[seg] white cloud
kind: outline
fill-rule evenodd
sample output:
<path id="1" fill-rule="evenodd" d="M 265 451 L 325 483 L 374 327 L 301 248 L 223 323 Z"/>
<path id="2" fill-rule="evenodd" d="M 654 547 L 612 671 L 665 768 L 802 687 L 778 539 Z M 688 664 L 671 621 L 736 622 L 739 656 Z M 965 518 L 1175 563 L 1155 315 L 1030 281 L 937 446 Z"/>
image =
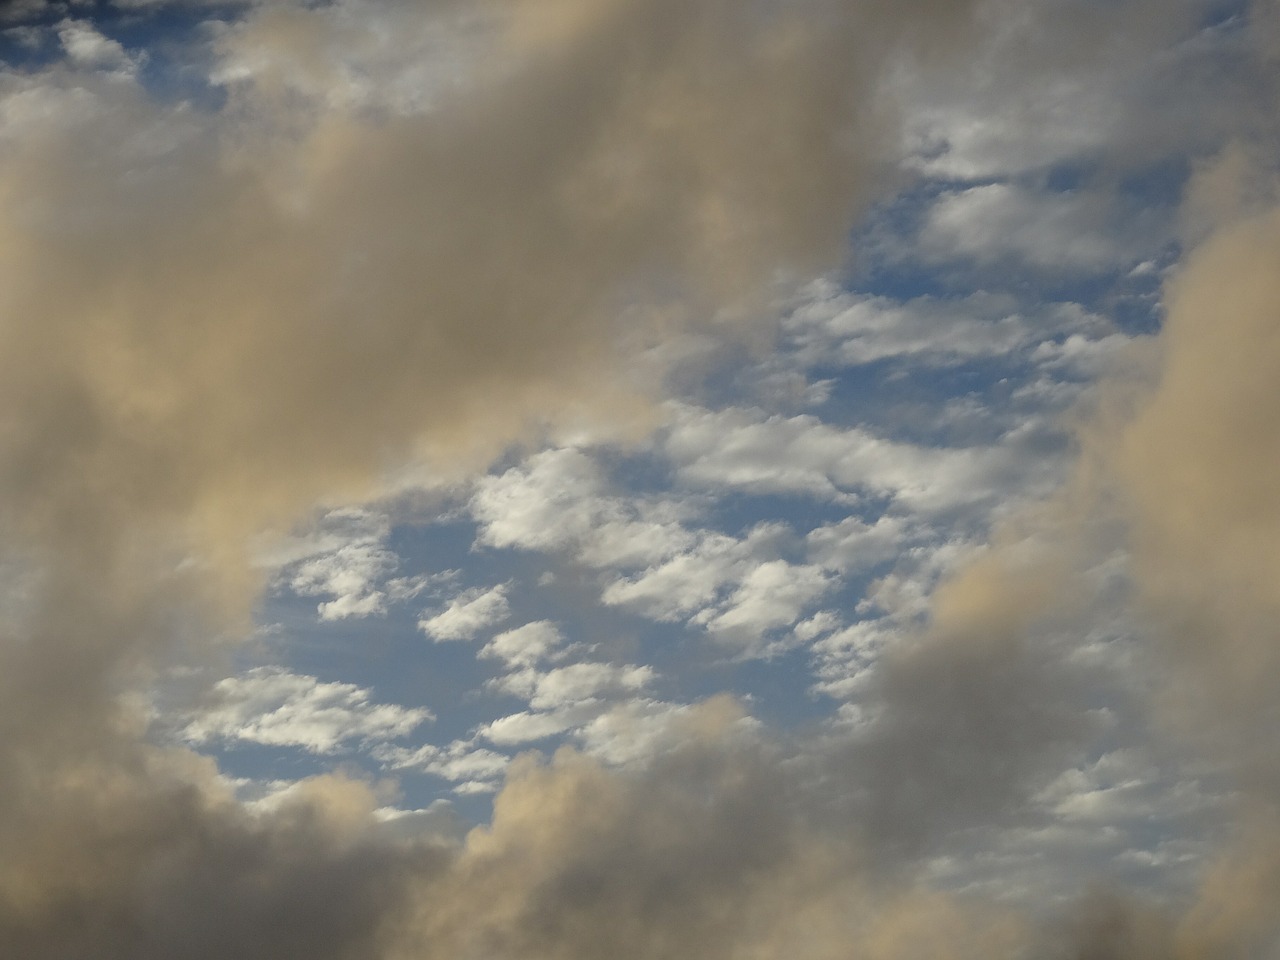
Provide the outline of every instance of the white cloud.
<path id="1" fill-rule="evenodd" d="M 308 559 L 331 553 L 353 543 L 377 543 L 385 539 L 391 530 L 389 518 L 377 511 L 359 507 L 347 507 L 328 511 L 309 529 L 302 533 L 259 539 L 254 545 L 253 562 L 256 567 L 269 570 L 282 569 Z"/>
<path id="2" fill-rule="evenodd" d="M 1137 225 L 1130 223 L 1122 227 L 1108 222 L 1112 214 L 1108 196 L 1088 192 L 1070 193 L 1037 192 L 1011 184 L 989 184 L 943 194 L 931 208 L 919 238 L 919 252 L 938 259 L 968 257 L 983 265 L 1009 259 L 1052 271 L 1121 269 L 1140 259 L 1152 245 L 1136 234 Z"/>
<path id="3" fill-rule="evenodd" d="M 719 610 L 705 611 L 693 620 L 704 624 L 709 634 L 719 641 L 739 647 L 743 656 L 767 655 L 793 643 L 795 638 L 773 643 L 761 643 L 768 633 L 793 624 L 818 600 L 835 586 L 835 580 L 829 572 L 816 565 L 799 565 L 773 559 L 753 566 Z"/>
<path id="4" fill-rule="evenodd" d="M 902 634 L 901 625 L 888 618 L 860 621 L 830 634 L 814 643 L 811 648 L 815 663 L 816 680 L 813 690 L 839 700 L 850 700 L 864 688 L 871 668 L 883 649 Z M 856 711 L 845 719 L 858 717 Z"/>
<path id="5" fill-rule="evenodd" d="M 387 744 L 374 751 L 374 757 L 392 769 L 414 769 L 466 785 L 487 784 L 481 791 L 466 787 L 460 792 L 487 792 L 494 788 L 494 782 L 502 776 L 510 762 L 509 757 L 491 750 L 476 747 L 473 741 L 455 740 L 445 747 L 428 744 L 414 750 Z"/>
<path id="6" fill-rule="evenodd" d="M 788 528 L 780 524 L 760 524 L 741 539 L 707 529 L 690 529 L 681 522 L 691 514 L 688 508 L 672 501 L 609 495 L 604 477 L 590 457 L 578 450 L 550 450 L 530 458 L 525 464 L 480 482 L 471 506 L 482 526 L 481 541 L 494 546 L 566 550 L 586 566 L 617 571 L 603 586 L 600 600 L 607 605 L 623 607 L 648 618 L 667 622 L 690 618 L 719 639 L 734 643 L 743 655 L 760 655 L 763 635 L 789 624 L 834 583 L 831 575 L 818 566 L 791 563 L 778 556 L 786 544 L 801 545 Z M 526 637 L 518 632 L 502 642 L 513 645 Z M 491 656 L 501 656 L 496 642 L 486 649 Z"/>
<path id="7" fill-rule="evenodd" d="M 87 21 L 63 20 L 57 27 L 59 39 L 69 59 L 78 66 L 102 70 L 118 75 L 131 77 L 136 73 L 139 63 L 119 42 L 104 35 Z"/>
<path id="8" fill-rule="evenodd" d="M 688 705 L 668 702 L 642 697 L 635 697 L 619 702 L 610 703 L 592 699 L 546 712 L 522 712 L 508 716 L 485 726 L 480 734 L 496 744 L 512 746 L 531 742 L 551 736 L 568 735 L 580 744 L 583 751 L 608 764 L 617 766 L 644 762 L 688 740 L 691 732 L 685 725 L 696 709 Z M 735 714 L 731 722 L 745 729 L 757 728 L 758 721 Z"/>
<path id="9" fill-rule="evenodd" d="M 893 358 L 931 366 L 945 365 L 983 357 L 1004 357 L 1024 351 L 1055 337 L 1071 336 L 1090 341 L 1115 334 L 1114 324 L 1074 303 L 1037 304 L 1027 308 L 1010 295 L 980 291 L 962 298 L 948 299 L 924 296 L 904 301 L 844 291 L 830 281 L 818 281 L 806 288 L 806 301 L 794 309 L 783 322 L 789 354 L 786 361 L 809 367 L 848 367 Z"/>
<path id="10" fill-rule="evenodd" d="M 726 742 L 734 735 L 749 735 L 761 728 L 759 721 L 743 713 L 740 705 L 728 697 L 720 696 L 695 706 L 638 698 L 618 704 L 603 712 L 574 733 L 584 751 L 611 765 L 641 763 L 705 733 L 690 724 L 696 722 L 714 726 L 722 742 Z"/>
<path id="11" fill-rule="evenodd" d="M 861 619 L 844 627 L 825 620 L 808 628 L 825 627 L 830 631 L 815 639 L 810 646 L 815 677 L 813 690 L 839 700 L 854 701 L 871 677 L 873 669 L 882 652 L 894 642 L 916 634 L 928 618 L 933 590 L 943 578 L 959 569 L 978 554 L 975 545 L 961 540 L 947 540 L 922 543 L 902 549 L 892 570 L 872 583 L 854 611 Z M 816 531 L 821 548 L 833 548 L 831 562 L 839 562 L 841 549 L 838 533 L 849 521 Z M 858 720 L 861 715 L 856 706 L 846 703 L 850 708 L 841 715 L 847 720 Z M 855 544 L 859 535 L 855 520 L 852 535 Z"/>
<path id="12" fill-rule="evenodd" d="M 564 546 L 585 536 L 606 517 L 611 507 L 602 499 L 605 483 L 595 462 L 578 450 L 569 448 L 544 451 L 529 458 L 520 467 L 514 467 L 500 475 L 481 478 L 470 506 L 472 513 L 482 525 L 481 542 L 491 546 L 546 550 Z"/>
<path id="13" fill-rule="evenodd" d="M 1171 777 L 1140 749 L 1126 748 L 1105 753 L 1090 764 L 1065 770 L 1034 798 L 1060 821 L 1085 823 L 1134 825 L 1162 818 L 1193 815 L 1204 812 L 1214 805 L 1214 800 L 1204 792 L 1203 785 L 1196 779 Z"/>
<path id="14" fill-rule="evenodd" d="M 859 491 L 890 497 L 913 511 L 940 511 L 991 499 L 1006 480 L 1001 476 L 1014 466 L 1014 455 L 1000 447 L 931 448 L 885 439 L 858 427 L 846 429 L 832 426 L 812 416 L 764 416 L 761 412 L 734 408 L 718 411 L 682 406 L 674 409 L 673 424 L 664 449 L 676 465 L 682 482 L 701 488 L 739 487 L 753 492 L 806 494 L 840 502 L 854 501 Z"/>
<path id="15" fill-rule="evenodd" d="M 397 567 L 399 558 L 376 542 L 365 541 L 346 544 L 331 553 L 302 562 L 295 570 L 289 586 L 300 595 L 331 595 L 335 599 L 318 604 L 317 609 L 320 619 L 333 620 L 385 613 L 387 597 L 373 585 Z"/>
<path id="16" fill-rule="evenodd" d="M 734 645 L 741 656 L 758 656 L 784 642 L 783 638 L 764 639 L 793 622 L 835 583 L 831 567 L 791 562 L 781 555 L 787 549 L 801 549 L 804 543 L 784 524 L 759 524 L 741 538 L 706 529 L 691 529 L 682 522 L 692 514 L 688 506 L 675 501 L 643 497 L 628 498 L 610 494 L 601 470 L 584 452 L 569 449 L 544 451 L 520 466 L 481 481 L 470 506 L 481 524 L 480 541 L 495 546 L 567 551 L 580 563 L 613 573 L 602 584 L 601 601 L 658 621 L 688 620 L 721 641 Z M 544 627 L 526 637 L 522 628 L 500 642 L 512 648 L 504 655 L 497 640 L 486 649 L 486 654 L 516 663 L 524 640 L 551 640 Z M 707 436 L 724 437 L 723 423 L 706 423 Z M 676 449 L 690 430 L 668 441 Z"/>
<path id="17" fill-rule="evenodd" d="M 1044 341 L 1032 352 L 1031 359 L 1046 370 L 1066 370 L 1078 376 L 1097 379 L 1115 364 L 1124 351 L 1134 344 L 1134 338 L 1118 333 L 1114 333 L 1107 336 L 1095 339 L 1074 333 L 1061 341 Z"/>
<path id="18" fill-rule="evenodd" d="M 868 524 L 859 517 L 851 516 L 836 523 L 815 528 L 806 535 L 807 559 L 826 568 L 842 573 L 857 573 L 897 557 L 913 534 L 910 524 L 902 518 L 884 514 L 873 524 Z"/>
<path id="19" fill-rule="evenodd" d="M 657 675 L 651 667 L 632 664 L 619 665 L 593 662 L 581 662 L 543 672 L 529 668 L 523 669 L 491 681 L 492 689 L 524 698 L 535 711 L 553 710 L 609 694 L 626 694 L 642 689 L 654 680 Z"/>
<path id="20" fill-rule="evenodd" d="M 427 610 L 417 626 L 437 642 L 472 639 L 484 629 L 501 622 L 509 617 L 510 610 L 507 598 L 508 586 L 504 583 L 487 589 L 478 587 L 464 591 L 453 599 L 442 611 L 432 614 Z"/>
<path id="21" fill-rule="evenodd" d="M 213 686 L 208 703 L 200 710 L 187 715 L 179 736 L 192 743 L 236 740 L 276 746 L 298 746 L 314 753 L 331 753 L 352 741 L 373 742 L 402 736 L 433 716 L 429 710 L 370 702 L 371 691 L 351 684 L 319 681 L 316 677 L 294 674 L 278 667 L 258 667 L 241 676 L 223 679 Z"/>
<path id="22" fill-rule="evenodd" d="M 479 542 L 490 546 L 539 550 L 572 549 L 581 561 L 596 568 L 645 566 L 687 548 L 693 537 L 681 524 L 689 509 L 675 501 L 610 495 L 607 482 L 595 462 L 580 450 L 567 448 L 548 450 L 530 457 L 520 466 L 480 481 L 471 502 L 471 512 L 481 525 Z"/>
<path id="23" fill-rule="evenodd" d="M 680 738 L 671 728 L 679 719 L 688 715 L 690 710 L 689 706 L 646 699 L 636 699 L 626 703 L 617 705 L 599 715 L 577 732 L 577 737 L 586 752 L 608 763 L 619 765 L 639 761 L 657 754 Z"/>
<path id="24" fill-rule="evenodd" d="M 455 572 L 387 579 L 400 565 L 400 558 L 385 545 L 392 528 L 389 518 L 374 510 L 353 507 L 330 511 L 312 529 L 302 535 L 279 538 L 258 543 L 254 562 L 259 567 L 279 570 L 292 591 L 300 596 L 331 597 L 316 606 L 320 620 L 334 620 L 384 614 L 389 605 L 410 599 L 433 583 L 451 580 Z"/>
<path id="25" fill-rule="evenodd" d="M 829 284 L 817 284 L 812 289 L 815 299 L 791 312 L 783 326 L 797 350 L 797 359 L 806 365 L 851 366 L 892 357 L 908 357 L 925 362 L 947 362 L 970 357 L 1004 354 L 1025 344 L 1030 333 L 1014 302 L 1007 296 L 979 293 L 954 302 L 925 296 L 901 303 L 889 298 L 841 292 Z"/>
<path id="26" fill-rule="evenodd" d="M 754 544 L 750 536 L 744 541 L 713 532 L 704 532 L 692 549 L 628 578 L 617 578 L 607 585 L 602 594 L 602 600 L 606 605 L 621 606 L 658 621 L 678 620 L 713 603 L 726 584 L 744 575 L 748 569 Z"/>
<path id="27" fill-rule="evenodd" d="M 496 635 L 480 652 L 478 656 L 503 660 L 510 667 L 529 667 L 544 659 L 549 658 L 563 646 L 564 638 L 556 625 L 548 621 L 536 621 Z"/>
<path id="28" fill-rule="evenodd" d="M 483 726 L 479 732 L 486 739 L 498 745 L 513 745 L 526 743 L 561 734 L 590 720 L 607 708 L 598 701 L 590 700 L 545 712 L 523 711 L 502 717 Z"/>

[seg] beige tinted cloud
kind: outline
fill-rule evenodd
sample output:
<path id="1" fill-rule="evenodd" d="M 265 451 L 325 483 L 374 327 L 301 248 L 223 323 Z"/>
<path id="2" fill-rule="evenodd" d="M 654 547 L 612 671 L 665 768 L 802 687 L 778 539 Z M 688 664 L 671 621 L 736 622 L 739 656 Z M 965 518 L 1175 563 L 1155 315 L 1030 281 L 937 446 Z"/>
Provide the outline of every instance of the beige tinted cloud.
<path id="1" fill-rule="evenodd" d="M 1280 446 L 1275 429 L 1280 420 L 1280 343 L 1276 329 L 1280 284 L 1274 265 L 1280 255 L 1280 213 L 1275 208 L 1241 203 L 1241 198 L 1263 196 L 1268 175 L 1234 149 L 1194 180 L 1190 196 L 1201 223 L 1218 221 L 1166 288 L 1168 319 L 1159 339 L 1158 366 L 1150 389 L 1127 401 L 1133 414 L 1092 434 L 1086 449 L 1108 466 L 1101 474 L 1115 481 L 1130 529 L 1134 577 L 1157 643 L 1151 667 L 1159 672 L 1159 699 L 1165 718 L 1234 766 L 1243 783 L 1273 799 L 1280 787 L 1274 744 L 1280 721 L 1273 691 L 1280 664 L 1275 625 L 1280 609 L 1280 504 L 1275 492 L 1280 481 Z"/>

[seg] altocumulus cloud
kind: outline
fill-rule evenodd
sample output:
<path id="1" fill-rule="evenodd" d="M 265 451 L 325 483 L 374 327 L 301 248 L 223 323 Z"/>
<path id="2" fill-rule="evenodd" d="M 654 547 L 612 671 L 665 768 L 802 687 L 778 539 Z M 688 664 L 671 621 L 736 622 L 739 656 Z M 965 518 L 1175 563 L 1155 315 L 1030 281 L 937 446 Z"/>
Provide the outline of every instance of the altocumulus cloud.
<path id="1" fill-rule="evenodd" d="M 383 740 L 406 734 L 431 716 L 430 711 L 369 702 L 369 691 L 350 684 L 321 682 L 315 677 L 292 674 L 282 669 L 259 667 L 240 677 L 219 680 L 211 690 L 210 702 L 179 731 L 184 739 L 197 743 L 223 739 L 237 739 L 264 744 L 297 745 L 314 752 L 329 753 L 348 740 Z"/>

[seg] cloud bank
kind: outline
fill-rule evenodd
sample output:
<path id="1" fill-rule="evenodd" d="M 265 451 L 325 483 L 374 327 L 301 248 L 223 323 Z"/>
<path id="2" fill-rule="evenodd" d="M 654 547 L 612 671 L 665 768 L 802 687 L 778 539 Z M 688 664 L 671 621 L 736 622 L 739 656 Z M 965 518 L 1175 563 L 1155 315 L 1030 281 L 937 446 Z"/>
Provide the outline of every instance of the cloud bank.
<path id="1" fill-rule="evenodd" d="M 576 750 L 519 761 L 496 800 L 493 821 L 459 841 L 427 832 L 407 840 L 375 815 L 393 787 L 336 776 L 311 779 L 270 807 L 241 805 L 209 759 L 148 738 L 136 695 L 168 666 L 209 656 L 245 628 L 260 587 L 252 539 L 329 504 L 372 497 L 392 470 L 419 458 L 458 476 L 553 424 L 650 422 L 644 382 L 628 382 L 625 344 L 646 346 L 691 326 L 732 321 L 758 333 L 774 285 L 839 263 L 845 233 L 893 159 L 894 117 L 881 93 L 905 64 L 964 60 L 1010 7 L 956 2 L 743 4 L 726 0 L 513 0 L 473 6 L 439 2 L 412 20 L 388 4 L 258 5 L 214 31 L 207 51 L 227 102 L 216 108 L 168 102 L 145 89 L 130 53 L 83 21 L 57 27 L 65 56 L 43 67 L 4 73 L 0 165 L 0 508 L 6 588 L 0 675 L 0 945 L 8 955 L 43 958 L 733 958 L 1260 958 L 1273 953 L 1280 844 L 1274 818 L 1275 648 L 1275 317 L 1280 221 L 1270 213 L 1224 224 L 1192 253 L 1170 287 L 1156 382 L 1085 449 L 1129 541 L 1138 596 L 1153 608 L 1151 661 L 1181 681 L 1167 715 L 1196 718 L 1244 784 L 1239 851 L 1226 853 L 1181 914 L 1104 894 L 1072 916 L 931 885 L 924 866 L 967 828 L 1016 821 L 1109 720 L 1080 706 L 1089 672 L 1069 638 L 1087 630 L 1089 539 L 1012 534 L 937 592 L 930 617 L 869 672 L 845 726 L 793 741 L 763 730 L 728 696 L 657 715 L 672 747 L 619 771 Z M 861 485 L 937 507 L 987 493 L 991 465 L 939 457 L 943 487 L 916 491 L 859 459 L 872 440 L 848 430 L 809 457 L 810 420 L 713 423 L 725 446 L 685 467 L 689 476 L 826 494 Z M 427 716 L 370 701 L 366 689 L 278 671 L 210 692 L 224 714 L 265 702 L 279 719 L 259 734 L 327 751 L 349 737 L 395 737 Z M 536 666 L 560 640 L 527 624 L 481 648 L 512 666 L 507 690 L 548 715 L 615 688 L 638 692 L 656 679 L 645 665 Z M 781 606 L 790 620 L 827 588 L 825 571 L 774 561 L 707 623 L 727 635 Z M 339 569 L 300 569 L 298 590 L 349 599 L 332 619 L 378 609 L 365 584 L 388 565 L 373 537 Z M 470 638 L 507 616 L 504 591 L 466 592 L 422 624 L 438 640 Z M 398 759 L 460 780 L 494 773 L 497 754 L 463 742 Z M 439 55 L 457 74 L 399 83 L 417 59 L 389 55 L 385 38 L 403 28 L 408 45 L 461 37 Z M 656 511 L 650 543 L 632 554 L 659 564 L 680 524 Z M 599 717 L 621 730 L 653 719 L 615 710 Z M 230 735 L 231 725 L 188 728 L 191 740 Z M 794 473 L 769 469 L 781 449 Z"/>

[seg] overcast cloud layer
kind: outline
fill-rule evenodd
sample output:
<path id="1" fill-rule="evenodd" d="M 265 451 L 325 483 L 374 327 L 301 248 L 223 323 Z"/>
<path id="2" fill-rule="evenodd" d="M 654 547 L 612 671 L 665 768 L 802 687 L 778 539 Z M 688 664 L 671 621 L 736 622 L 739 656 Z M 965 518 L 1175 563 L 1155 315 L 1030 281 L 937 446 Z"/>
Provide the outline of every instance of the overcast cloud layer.
<path id="1" fill-rule="evenodd" d="M 1279 594 L 1280 238 L 1274 119 L 1280 17 L 1270 4 L 969 0 L 489 0 L 278 2 L 25 0 L 0 7 L 0 882 L 0 953 L 57 958 L 546 958 L 1260 960 L 1280 956 Z"/>

